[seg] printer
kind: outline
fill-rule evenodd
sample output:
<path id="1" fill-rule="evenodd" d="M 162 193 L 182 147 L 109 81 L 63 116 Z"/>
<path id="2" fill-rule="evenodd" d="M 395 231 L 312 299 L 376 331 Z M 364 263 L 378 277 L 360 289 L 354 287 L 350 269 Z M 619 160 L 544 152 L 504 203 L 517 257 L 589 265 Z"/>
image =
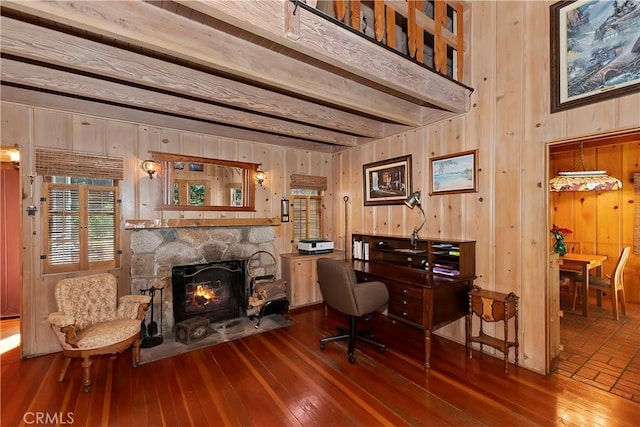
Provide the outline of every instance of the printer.
<path id="1" fill-rule="evenodd" d="M 324 254 L 333 252 L 334 245 L 333 241 L 322 239 L 303 239 L 298 242 L 298 252 L 305 255 Z"/>

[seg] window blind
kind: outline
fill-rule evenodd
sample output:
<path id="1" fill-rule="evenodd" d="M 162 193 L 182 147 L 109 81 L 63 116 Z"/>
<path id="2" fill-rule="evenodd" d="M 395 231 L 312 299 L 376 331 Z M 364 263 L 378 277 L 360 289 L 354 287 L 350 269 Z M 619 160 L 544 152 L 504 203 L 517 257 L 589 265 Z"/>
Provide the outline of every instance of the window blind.
<path id="1" fill-rule="evenodd" d="M 67 176 L 93 178 L 101 178 L 117 180 L 123 180 L 123 159 L 120 157 L 115 157 L 100 155 L 79 153 L 70 151 L 36 148 L 36 174 L 44 176 Z"/>
<path id="2" fill-rule="evenodd" d="M 290 175 L 290 188 L 303 189 L 313 189 L 323 191 L 327 191 L 327 177 L 322 176 L 318 176 L 295 174 Z"/>

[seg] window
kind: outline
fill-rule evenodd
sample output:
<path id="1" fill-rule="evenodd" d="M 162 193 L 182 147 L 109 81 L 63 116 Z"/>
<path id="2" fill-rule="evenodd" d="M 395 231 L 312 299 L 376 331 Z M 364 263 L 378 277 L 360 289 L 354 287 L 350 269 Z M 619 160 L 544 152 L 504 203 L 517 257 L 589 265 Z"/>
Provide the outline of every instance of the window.
<path id="1" fill-rule="evenodd" d="M 49 273 L 114 268 L 119 267 L 119 229 L 118 225 L 119 211 L 118 188 L 115 180 L 109 179 L 65 177 L 55 176 L 46 179 L 44 186 L 45 199 L 44 204 L 45 265 L 44 272 Z"/>
<path id="2" fill-rule="evenodd" d="M 293 194 L 291 200 L 293 208 L 292 216 L 293 230 L 293 240 L 299 240 L 306 239 L 321 238 L 323 233 L 322 226 L 322 211 L 323 197 L 319 195 L 317 190 L 308 190 L 292 189 Z"/>

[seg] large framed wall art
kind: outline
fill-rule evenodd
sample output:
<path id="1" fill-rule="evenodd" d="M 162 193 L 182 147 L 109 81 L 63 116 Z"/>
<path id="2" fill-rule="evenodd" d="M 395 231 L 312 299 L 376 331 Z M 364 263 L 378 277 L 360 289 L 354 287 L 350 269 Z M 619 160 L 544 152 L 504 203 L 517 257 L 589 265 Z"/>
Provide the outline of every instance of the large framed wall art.
<path id="1" fill-rule="evenodd" d="M 640 35 L 638 29 L 638 17 L 640 13 L 640 1 L 617 1 L 573 0 L 554 3 L 550 8 L 551 111 L 552 113 L 640 91 Z"/>

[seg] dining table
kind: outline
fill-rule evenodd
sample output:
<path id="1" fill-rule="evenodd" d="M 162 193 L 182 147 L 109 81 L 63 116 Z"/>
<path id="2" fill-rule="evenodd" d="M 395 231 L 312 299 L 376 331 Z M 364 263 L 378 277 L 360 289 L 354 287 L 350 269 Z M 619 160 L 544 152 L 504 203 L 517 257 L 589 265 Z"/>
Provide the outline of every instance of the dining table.
<path id="1" fill-rule="evenodd" d="M 595 269 L 595 275 L 602 278 L 602 264 L 608 257 L 605 255 L 589 254 L 567 253 L 559 258 L 561 271 L 581 272 L 582 278 L 582 290 L 581 294 L 582 306 L 582 315 L 586 317 L 588 316 L 588 311 L 589 281 L 590 271 Z"/>

